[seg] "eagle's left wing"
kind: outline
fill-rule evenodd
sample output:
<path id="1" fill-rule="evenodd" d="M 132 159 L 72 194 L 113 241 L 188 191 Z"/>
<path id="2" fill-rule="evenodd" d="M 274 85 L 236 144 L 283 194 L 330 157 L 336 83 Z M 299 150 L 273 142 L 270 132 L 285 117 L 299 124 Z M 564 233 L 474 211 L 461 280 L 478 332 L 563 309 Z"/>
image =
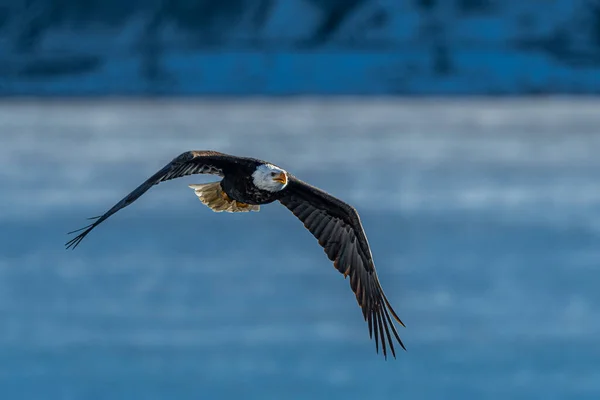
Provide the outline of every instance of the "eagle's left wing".
<path id="1" fill-rule="evenodd" d="M 395 352 L 390 329 L 402 348 L 406 350 L 389 315 L 390 312 L 395 320 L 404 326 L 387 299 L 379 282 L 366 236 L 357 211 L 349 205 L 319 189 L 290 176 L 287 187 L 282 191 L 282 197 L 278 200 L 291 211 L 317 239 L 330 260 L 334 263 L 335 268 L 346 276 L 350 276 L 350 285 L 362 310 L 364 318 L 368 323 L 370 337 L 374 333 L 377 353 L 379 349 L 379 337 L 381 340 L 383 353 L 387 358 L 385 333 L 390 349 L 395 358 Z"/>
<path id="2" fill-rule="evenodd" d="M 69 234 L 82 231 L 79 235 L 75 237 L 66 243 L 66 248 L 75 248 L 88 233 L 113 214 L 132 203 L 153 186 L 161 182 L 193 174 L 210 174 L 224 176 L 225 171 L 232 167 L 238 158 L 225 154 L 212 151 L 188 151 L 178 156 L 148 179 L 101 216 L 90 218 L 95 220 L 93 223 L 75 231 L 69 232 Z"/>

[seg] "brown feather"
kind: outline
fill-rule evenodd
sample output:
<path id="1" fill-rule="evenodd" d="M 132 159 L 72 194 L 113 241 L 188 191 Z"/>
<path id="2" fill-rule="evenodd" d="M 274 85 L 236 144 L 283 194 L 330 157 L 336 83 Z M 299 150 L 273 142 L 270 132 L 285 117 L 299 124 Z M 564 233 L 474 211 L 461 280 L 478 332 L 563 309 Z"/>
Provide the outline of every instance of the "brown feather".
<path id="1" fill-rule="evenodd" d="M 289 175 L 287 188 L 283 192 L 279 201 L 293 213 L 315 237 L 336 269 L 346 277 L 350 275 L 350 286 L 368 324 L 370 338 L 374 335 L 377 353 L 380 339 L 384 357 L 387 357 L 388 346 L 393 356 L 396 357 L 392 336 L 397 340 L 401 347 L 405 348 L 389 315 L 388 310 L 399 323 L 404 326 L 389 303 L 379 282 L 366 236 L 363 229 L 358 214 L 354 208 L 334 197 Z"/>
<path id="2" fill-rule="evenodd" d="M 79 230 L 84 231 L 66 243 L 66 248 L 70 248 L 74 249 L 93 229 L 119 210 L 126 207 L 134 202 L 153 186 L 165 181 L 193 174 L 210 174 L 223 176 L 226 171 L 234 167 L 236 163 L 244 162 L 245 158 L 238 158 L 214 151 L 188 151 L 175 158 L 116 204 L 93 223 Z"/>

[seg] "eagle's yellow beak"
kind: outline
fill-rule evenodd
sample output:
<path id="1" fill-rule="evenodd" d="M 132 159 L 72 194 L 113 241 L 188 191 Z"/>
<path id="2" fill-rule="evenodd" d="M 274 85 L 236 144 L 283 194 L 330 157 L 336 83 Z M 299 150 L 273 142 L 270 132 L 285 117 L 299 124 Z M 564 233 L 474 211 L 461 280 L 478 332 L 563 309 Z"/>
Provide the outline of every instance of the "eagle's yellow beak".
<path id="1" fill-rule="evenodd" d="M 275 181 L 280 183 L 284 185 L 287 183 L 287 178 L 286 174 L 282 172 L 283 173 L 280 173 L 272 179 Z"/>

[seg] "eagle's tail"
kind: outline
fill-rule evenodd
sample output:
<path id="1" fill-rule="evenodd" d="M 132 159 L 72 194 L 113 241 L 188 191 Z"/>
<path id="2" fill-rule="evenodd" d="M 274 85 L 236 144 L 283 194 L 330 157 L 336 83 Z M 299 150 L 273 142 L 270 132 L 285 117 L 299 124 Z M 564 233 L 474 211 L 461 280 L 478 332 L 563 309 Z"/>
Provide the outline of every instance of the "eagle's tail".
<path id="1" fill-rule="evenodd" d="M 238 202 L 229 198 L 229 197 L 222 189 L 220 182 L 212 182 L 214 183 L 200 184 L 192 184 L 188 186 L 193 189 L 194 189 L 195 193 L 203 204 L 207 206 L 215 212 L 245 212 L 254 211 L 258 212 L 260 209 L 260 205 L 252 205 Z"/>

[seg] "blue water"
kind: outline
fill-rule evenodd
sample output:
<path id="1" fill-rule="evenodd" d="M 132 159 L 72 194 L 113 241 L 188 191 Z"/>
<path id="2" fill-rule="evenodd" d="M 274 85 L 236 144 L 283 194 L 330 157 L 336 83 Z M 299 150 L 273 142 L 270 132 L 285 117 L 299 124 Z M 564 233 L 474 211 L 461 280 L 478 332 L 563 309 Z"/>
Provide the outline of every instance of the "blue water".
<path id="1" fill-rule="evenodd" d="M 5 102 L 0 104 L 0 394 L 2 399 L 330 399 L 597 398 L 600 394 L 600 200 L 600 112 L 599 100 L 480 100 L 443 101 L 282 99 L 270 101 L 140 101 Z M 85 218 L 102 213 L 176 155 L 190 149 L 210 149 L 267 159 L 356 206 L 361 215 L 384 289 L 407 328 L 399 329 L 408 351 L 386 361 L 376 351 L 349 286 L 311 236 L 288 210 L 276 203 L 249 214 L 215 214 L 200 203 L 186 184 L 213 181 L 211 176 L 191 177 L 161 184 L 92 232 L 75 251 L 64 251 L 65 232 L 86 225 Z"/>

